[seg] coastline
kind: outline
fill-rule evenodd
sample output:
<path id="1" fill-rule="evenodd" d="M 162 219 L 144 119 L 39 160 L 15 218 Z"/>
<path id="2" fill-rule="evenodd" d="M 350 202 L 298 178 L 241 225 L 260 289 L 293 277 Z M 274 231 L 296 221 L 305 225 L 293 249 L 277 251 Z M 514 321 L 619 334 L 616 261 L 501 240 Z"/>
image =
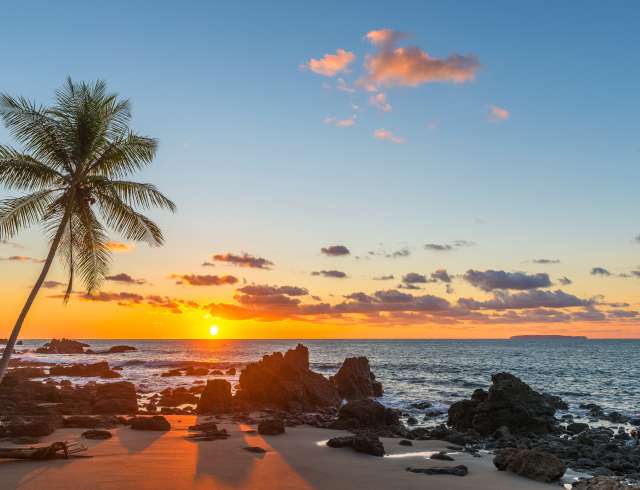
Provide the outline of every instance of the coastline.
<path id="1" fill-rule="evenodd" d="M 389 455 L 381 458 L 360 454 L 347 449 L 332 449 L 318 443 L 335 436 L 348 435 L 346 431 L 322 429 L 305 426 L 288 428 L 284 435 L 270 436 L 243 433 L 250 426 L 228 422 L 218 423 L 230 433 L 230 439 L 198 443 L 186 438 L 188 426 L 211 419 L 207 417 L 168 415 L 172 428 L 167 432 L 136 431 L 120 426 L 112 431 L 113 438 L 101 441 L 86 440 L 79 437 L 85 429 L 61 429 L 42 439 L 43 443 L 78 439 L 89 448 L 89 458 L 37 462 L 25 461 L 0 461 L 0 474 L 6 488 L 62 490 L 116 489 L 129 488 L 162 490 L 187 488 L 223 490 L 227 489 L 304 490 L 350 490 L 357 488 L 380 490 L 393 488 L 469 490 L 483 488 L 498 490 L 532 490 L 549 488 L 549 484 L 540 483 L 506 472 L 495 471 L 490 454 L 475 457 L 467 453 L 452 454 L 456 462 L 428 460 L 419 452 L 444 450 L 452 444 L 441 441 L 413 441 L 414 447 L 399 447 L 398 439 L 381 438 Z M 429 467 L 451 466 L 464 463 L 469 469 L 468 476 L 428 475 L 410 473 L 405 470 L 406 466 Z M 260 446 L 268 451 L 263 454 L 253 454 L 242 449 L 246 446 Z"/>

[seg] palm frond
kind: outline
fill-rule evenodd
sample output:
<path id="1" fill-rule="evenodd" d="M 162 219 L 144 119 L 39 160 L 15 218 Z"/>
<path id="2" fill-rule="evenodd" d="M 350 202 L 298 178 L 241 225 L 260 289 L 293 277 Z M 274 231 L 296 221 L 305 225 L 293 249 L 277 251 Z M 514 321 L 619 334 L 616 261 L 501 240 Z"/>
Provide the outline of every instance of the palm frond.
<path id="1" fill-rule="evenodd" d="M 44 190 L 35 192 L 26 196 L 5 199 L 0 202 L 0 239 L 7 239 L 12 237 L 18 233 L 22 229 L 40 222 L 47 212 L 55 196 L 55 190 Z"/>
<path id="2" fill-rule="evenodd" d="M 91 185 L 97 189 L 102 189 L 106 192 L 113 192 L 125 203 L 130 206 L 148 209 L 155 207 L 168 210 L 173 213 L 177 210 L 175 203 L 168 198 L 157 189 L 153 184 L 147 183 L 141 183 L 129 181 L 111 180 L 102 176 L 91 176 L 86 179 Z"/>
<path id="3" fill-rule="evenodd" d="M 143 168 L 152 162 L 157 149 L 157 140 L 148 137 L 142 136 L 132 132 L 129 132 L 121 138 L 111 141 L 109 145 L 105 148 L 100 156 L 90 165 L 88 173 L 92 175 L 102 175 L 108 177 L 123 177 Z"/>
<path id="4" fill-rule="evenodd" d="M 56 170 L 36 160 L 29 155 L 21 153 L 12 148 L 0 145 L 0 184 L 10 189 L 33 191 L 49 189 L 53 186 L 60 186 L 64 185 L 64 178 L 62 174 Z"/>
<path id="5" fill-rule="evenodd" d="M 92 293 L 100 287 L 109 270 L 111 254 L 107 246 L 108 238 L 103 227 L 89 206 L 85 205 L 74 211 L 73 230 L 73 237 L 72 241 L 74 257 L 71 263 L 74 269 L 82 281 L 88 293 Z"/>

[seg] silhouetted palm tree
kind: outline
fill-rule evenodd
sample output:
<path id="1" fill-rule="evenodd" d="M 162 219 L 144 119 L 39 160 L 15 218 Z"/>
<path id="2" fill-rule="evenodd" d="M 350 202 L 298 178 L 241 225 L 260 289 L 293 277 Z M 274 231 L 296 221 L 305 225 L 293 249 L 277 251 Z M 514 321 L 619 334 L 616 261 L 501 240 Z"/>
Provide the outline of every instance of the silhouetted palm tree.
<path id="1" fill-rule="evenodd" d="M 157 140 L 137 134 L 129 129 L 130 103 L 108 92 L 102 80 L 91 84 L 73 82 L 69 77 L 64 87 L 56 92 L 55 103 L 52 107 L 43 107 L 23 98 L 15 98 L 5 94 L 0 97 L 0 116 L 10 133 L 22 146 L 22 151 L 0 144 L 0 184 L 10 190 L 27 192 L 22 196 L 0 200 L 0 240 L 8 239 L 30 225 L 41 224 L 50 241 L 50 248 L 41 272 L 18 317 L 0 362 L 0 382 L 5 373 L 23 322 L 46 277 L 55 256 L 59 255 L 68 270 L 68 283 L 64 299 L 68 300 L 72 292 L 74 276 L 79 276 L 89 294 L 99 288 L 108 271 L 110 256 L 105 225 L 129 240 L 143 241 L 160 246 L 163 242 L 162 232 L 156 224 L 137 210 L 157 207 L 175 211 L 175 204 L 150 184 L 120 180 L 151 163 L 157 150 Z"/>

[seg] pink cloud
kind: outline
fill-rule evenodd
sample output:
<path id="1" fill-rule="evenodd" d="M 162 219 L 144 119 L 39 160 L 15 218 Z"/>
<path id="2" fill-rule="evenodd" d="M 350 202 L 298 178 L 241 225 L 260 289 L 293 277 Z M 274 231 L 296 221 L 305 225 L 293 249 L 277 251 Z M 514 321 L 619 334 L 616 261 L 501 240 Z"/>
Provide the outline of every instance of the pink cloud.
<path id="1" fill-rule="evenodd" d="M 402 33 L 388 29 L 371 31 L 365 36 L 373 45 L 379 48 L 378 52 L 367 57 L 365 67 L 370 74 L 360 83 L 366 88 L 371 88 L 371 84 L 391 86 L 393 85 L 412 86 L 433 82 L 443 82 L 462 83 L 473 79 L 479 67 L 478 58 L 472 55 L 452 55 L 444 59 L 434 58 L 416 46 L 396 47 L 398 41 L 407 36 Z"/>
<path id="2" fill-rule="evenodd" d="M 379 109 L 384 112 L 391 112 L 392 108 L 391 104 L 387 101 L 385 92 L 380 92 L 376 94 L 369 97 L 369 103 L 373 106 Z"/>
<path id="3" fill-rule="evenodd" d="M 490 106 L 489 120 L 493 122 L 503 121 L 509 119 L 511 113 L 506 109 L 496 106 Z"/>
<path id="4" fill-rule="evenodd" d="M 334 125 L 338 127 L 349 127 L 355 125 L 356 119 L 356 115 L 353 115 L 352 117 L 344 119 L 337 119 L 333 117 L 328 117 L 324 119 L 324 124 L 330 124 Z"/>
<path id="5" fill-rule="evenodd" d="M 353 53 L 340 48 L 336 52 L 336 54 L 326 54 L 320 59 L 310 59 L 305 66 L 315 73 L 325 76 L 331 77 L 335 76 L 338 72 L 348 71 L 348 67 L 356 58 L 354 53 Z"/>
<path id="6" fill-rule="evenodd" d="M 387 140 L 397 144 L 401 144 L 405 143 L 405 139 L 394 134 L 390 131 L 383 129 L 378 129 L 374 131 L 374 138 L 381 140 Z"/>

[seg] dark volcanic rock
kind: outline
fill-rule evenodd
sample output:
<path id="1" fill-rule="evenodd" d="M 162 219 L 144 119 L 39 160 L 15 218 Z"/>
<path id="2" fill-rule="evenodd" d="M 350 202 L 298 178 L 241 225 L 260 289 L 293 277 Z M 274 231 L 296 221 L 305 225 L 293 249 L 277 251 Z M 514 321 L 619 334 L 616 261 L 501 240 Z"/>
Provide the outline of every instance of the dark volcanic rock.
<path id="1" fill-rule="evenodd" d="M 191 392 L 187 388 L 181 387 L 175 388 L 167 388 L 160 393 L 161 395 L 157 405 L 169 407 L 175 407 L 186 404 L 194 404 L 198 403 L 198 397 Z"/>
<path id="2" fill-rule="evenodd" d="M 499 471 L 509 471 L 534 480 L 546 482 L 552 482 L 562 477 L 566 468 L 564 463 L 554 455 L 537 450 L 509 448 L 497 453 L 494 459 L 494 464 Z"/>
<path id="3" fill-rule="evenodd" d="M 245 446 L 247 447 L 243 447 L 243 450 L 253 453 L 262 454 L 267 452 L 268 451 L 263 448 L 258 446 Z"/>
<path id="4" fill-rule="evenodd" d="M 98 429 L 92 429 L 84 432 L 80 435 L 84 438 L 94 440 L 100 440 L 109 439 L 112 437 L 112 433 L 110 431 Z"/>
<path id="5" fill-rule="evenodd" d="M 15 416 L 10 419 L 6 429 L 7 434 L 11 436 L 30 436 L 37 437 L 49 435 L 59 428 L 63 426 L 62 417 L 57 413 L 51 412 L 45 415 L 27 416 Z"/>
<path id="6" fill-rule="evenodd" d="M 468 468 L 464 465 L 456 465 L 458 466 L 446 467 L 439 467 L 423 468 L 407 467 L 406 470 L 413 473 L 418 473 L 430 475 L 442 475 L 465 476 L 468 474 Z"/>
<path id="7" fill-rule="evenodd" d="M 15 368 L 10 371 L 14 376 L 25 378 L 39 378 L 47 376 L 46 372 L 43 368 L 37 367 L 32 367 L 26 366 L 28 367 L 21 367 Z"/>
<path id="8" fill-rule="evenodd" d="M 364 429 L 383 436 L 406 435 L 406 430 L 400 420 L 398 411 L 384 406 L 376 401 L 370 399 L 358 400 L 349 402 L 340 408 L 337 420 L 331 423 L 330 428 L 356 431 Z"/>
<path id="9" fill-rule="evenodd" d="M 385 452 L 384 446 L 380 440 L 376 435 L 368 433 L 362 433 L 352 436 L 347 436 L 332 438 L 327 443 L 327 447 L 338 448 L 349 447 L 358 452 L 375 456 L 384 456 Z"/>
<path id="10" fill-rule="evenodd" d="M 589 425 L 585 423 L 581 423 L 575 422 L 567 425 L 566 429 L 568 433 L 574 434 L 578 434 L 584 431 L 589 429 Z"/>
<path id="11" fill-rule="evenodd" d="M 463 431 L 472 429 L 484 436 L 492 433 L 501 426 L 505 426 L 513 433 L 547 433 L 552 430 L 555 422 L 554 416 L 555 410 L 547 397 L 533 390 L 518 378 L 508 373 L 499 373 L 492 376 L 492 385 L 487 393 L 476 390 L 471 400 L 465 400 L 452 404 L 449 410 L 448 424 L 455 429 Z"/>
<path id="12" fill-rule="evenodd" d="M 120 374 L 110 369 L 108 362 L 99 362 L 92 364 L 76 364 L 65 366 L 63 365 L 51 367 L 49 373 L 52 376 L 64 376 L 87 377 L 116 378 L 122 377 Z"/>
<path id="13" fill-rule="evenodd" d="M 600 476 L 587 480 L 572 484 L 572 490 L 638 490 L 640 487 L 636 486 L 630 486 L 626 485 L 620 481 L 612 478 Z"/>
<path id="14" fill-rule="evenodd" d="M 299 410 L 310 410 L 326 408 L 337 408 L 341 401 L 341 397 L 337 389 L 330 381 L 320 374 L 309 370 L 309 356 L 308 349 L 300 343 L 296 348 L 288 351 L 284 354 L 276 353 L 264 356 L 261 361 L 248 364 L 242 371 L 239 378 L 239 389 L 235 397 L 248 408 L 274 407 L 290 411 Z"/>
<path id="15" fill-rule="evenodd" d="M 382 385 L 375 378 L 374 374 L 371 372 L 368 359 L 365 357 L 353 357 L 351 358 L 346 358 L 336 375 L 332 376 L 330 379 L 337 388 L 341 396 L 348 400 L 357 400 L 377 396 L 382 396 Z"/>
<path id="16" fill-rule="evenodd" d="M 165 417 L 161 416 L 152 416 L 150 417 L 135 417 L 131 422 L 131 429 L 135 430 L 152 431 L 169 431 L 171 427 L 169 423 Z"/>
<path id="17" fill-rule="evenodd" d="M 197 403 L 196 413 L 200 414 L 213 413 L 222 413 L 229 412 L 232 407 L 231 385 L 228 381 L 221 379 L 208 380 L 208 381 Z"/>
<path id="18" fill-rule="evenodd" d="M 92 410 L 92 414 L 134 414 L 138 412 L 137 397 L 135 387 L 132 383 L 125 381 L 96 385 L 95 400 Z"/>
<path id="19" fill-rule="evenodd" d="M 52 339 L 50 342 L 46 343 L 41 347 L 36 349 L 36 353 L 45 354 L 80 354 L 84 353 L 84 347 L 88 347 L 88 344 L 64 338 L 62 339 Z"/>
<path id="20" fill-rule="evenodd" d="M 435 453 L 430 456 L 430 459 L 436 460 L 453 461 L 455 460 L 445 452 L 444 451 L 440 451 L 440 452 Z"/>
<path id="21" fill-rule="evenodd" d="M 99 353 L 104 354 L 121 353 L 137 351 L 137 348 L 132 346 L 122 345 L 111 346 L 108 350 Z"/>
<path id="22" fill-rule="evenodd" d="M 405 439 L 401 439 L 398 444 L 401 446 L 413 446 L 413 442 L 409 440 Z"/>
<path id="23" fill-rule="evenodd" d="M 258 427 L 258 433 L 264 435 L 277 435 L 285 433 L 285 427 L 282 421 L 278 419 L 267 419 L 259 422 Z"/>

